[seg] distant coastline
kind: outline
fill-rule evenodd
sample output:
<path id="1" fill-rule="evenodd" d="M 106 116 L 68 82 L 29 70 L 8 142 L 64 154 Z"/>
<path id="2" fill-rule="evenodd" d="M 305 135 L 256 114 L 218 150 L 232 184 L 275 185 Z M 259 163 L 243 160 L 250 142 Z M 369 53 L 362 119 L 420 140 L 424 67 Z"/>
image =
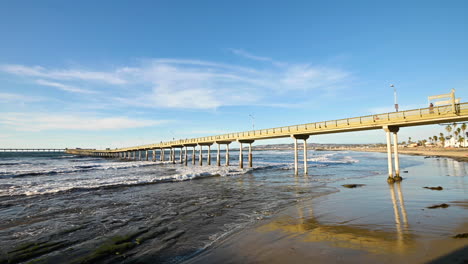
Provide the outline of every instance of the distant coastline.
<path id="1" fill-rule="evenodd" d="M 468 162 L 468 148 L 451 148 L 429 147 L 399 147 L 398 150 L 400 154 L 423 156 L 427 156 L 444 157 L 452 158 L 458 161 Z M 317 151 L 352 151 L 375 152 L 386 152 L 386 147 L 382 144 L 308 144 L 308 149 L 313 149 Z M 277 144 L 275 145 L 265 145 L 255 146 L 253 150 L 291 150 L 294 148 L 293 144 Z M 302 148 L 302 144 L 298 147 Z"/>

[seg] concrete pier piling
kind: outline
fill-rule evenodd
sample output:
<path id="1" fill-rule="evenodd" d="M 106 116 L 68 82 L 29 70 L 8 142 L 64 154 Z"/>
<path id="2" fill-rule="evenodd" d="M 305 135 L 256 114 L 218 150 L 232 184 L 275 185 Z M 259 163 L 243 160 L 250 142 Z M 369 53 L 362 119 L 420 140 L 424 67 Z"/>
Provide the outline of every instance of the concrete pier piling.
<path id="1" fill-rule="evenodd" d="M 244 144 L 240 143 L 239 150 L 239 166 L 242 170 L 243 166 L 243 145 Z"/>
<path id="2" fill-rule="evenodd" d="M 212 146 L 208 145 L 208 149 L 207 160 L 207 165 L 210 166 L 211 164 L 211 147 Z"/>
<path id="3" fill-rule="evenodd" d="M 195 158 L 195 146 L 193 146 L 192 155 L 192 165 L 195 165 L 195 161 L 196 163 Z"/>
<path id="4" fill-rule="evenodd" d="M 303 156 L 304 162 L 304 174 L 308 174 L 308 162 L 307 158 L 308 160 L 307 150 L 308 152 L 307 147 L 307 139 L 304 139 L 304 143 L 303 141 L 304 146 L 303 149 L 304 147 L 304 152 Z"/>
<path id="5" fill-rule="evenodd" d="M 253 161 L 252 146 L 252 142 L 253 144 L 254 140 L 238 140 L 238 141 L 240 145 L 240 154 L 239 158 L 240 162 L 240 168 L 243 168 L 243 153 L 242 148 L 243 144 L 248 144 L 249 148 L 248 159 L 248 165 L 251 169 Z M 242 163 L 241 161 L 242 159 Z"/>
<path id="6" fill-rule="evenodd" d="M 229 162 L 229 144 L 226 144 L 226 154 L 225 154 L 226 156 L 225 161 L 226 159 L 225 163 L 227 167 L 228 166 L 230 165 Z"/>
<path id="7" fill-rule="evenodd" d="M 252 168 L 253 166 L 253 162 L 252 147 L 252 143 L 249 143 L 249 149 L 248 158 L 249 168 Z"/>
<path id="8" fill-rule="evenodd" d="M 220 144 L 217 144 L 217 165 L 219 168 L 221 164 L 220 161 Z"/>
<path id="9" fill-rule="evenodd" d="M 298 153 L 297 138 L 294 137 L 294 171 L 295 175 L 298 175 Z"/>
<path id="10" fill-rule="evenodd" d="M 175 155 L 175 148 L 171 148 L 172 152 L 172 156 L 171 159 L 173 164 L 177 163 L 176 162 Z"/>
<path id="11" fill-rule="evenodd" d="M 182 152 L 183 148 L 182 146 L 180 147 L 179 148 L 179 160 L 180 164 L 183 164 L 183 150 Z"/>
<path id="12" fill-rule="evenodd" d="M 203 150 L 202 145 L 199 145 L 199 165 L 202 166 L 203 164 Z"/>
<path id="13" fill-rule="evenodd" d="M 304 162 L 304 174 L 306 174 L 308 173 L 307 154 L 307 140 L 309 137 L 309 135 L 293 135 L 291 136 L 294 140 L 294 169 L 295 175 L 298 175 L 298 145 L 297 140 L 300 139 L 304 140 L 304 158 L 303 156 Z"/>
<path id="14" fill-rule="evenodd" d="M 217 166 L 221 166 L 221 145 L 226 145 L 225 154 L 225 166 L 229 166 L 230 165 L 229 146 L 232 142 L 233 141 L 216 141 L 212 142 L 208 143 L 210 144 L 205 144 L 210 146 L 214 143 L 218 144 L 217 145 Z"/>
<path id="15" fill-rule="evenodd" d="M 388 174 L 389 176 L 387 180 L 390 184 L 396 181 L 401 181 L 402 179 L 400 175 L 399 159 L 398 152 L 398 138 L 397 134 L 399 130 L 399 127 L 395 126 L 383 126 L 383 130 L 386 132 L 387 150 L 388 170 Z M 391 133 L 393 133 L 393 143 L 394 159 L 395 171 L 395 175 L 393 174 L 392 151 L 392 146 Z"/>

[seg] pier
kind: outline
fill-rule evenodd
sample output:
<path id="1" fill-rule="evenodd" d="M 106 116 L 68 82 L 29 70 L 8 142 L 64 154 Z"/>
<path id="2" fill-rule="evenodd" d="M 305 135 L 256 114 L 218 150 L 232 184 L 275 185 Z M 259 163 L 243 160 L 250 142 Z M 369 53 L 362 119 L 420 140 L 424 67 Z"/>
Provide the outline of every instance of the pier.
<path id="1" fill-rule="evenodd" d="M 0 148 L 0 152 L 64 152 L 68 149 L 62 149 L 44 148 Z"/>
<path id="2" fill-rule="evenodd" d="M 233 142 L 239 142 L 239 167 L 244 169 L 244 145 L 248 145 L 248 167 L 253 167 L 252 143 L 258 140 L 281 138 L 291 138 L 294 143 L 294 169 L 296 175 L 299 171 L 298 140 L 302 141 L 304 148 L 304 173 L 308 174 L 307 157 L 307 140 L 323 134 L 341 133 L 370 130 L 382 130 L 385 134 L 387 146 L 388 162 L 388 182 L 401 181 L 398 148 L 398 132 L 405 127 L 468 121 L 468 103 L 460 103 L 454 96 L 454 89 L 452 93 L 430 97 L 428 99 L 437 99 L 447 97 L 451 98 L 446 105 L 438 105 L 425 108 L 340 119 L 288 126 L 232 133 L 196 138 L 175 140 L 153 144 L 122 148 L 102 150 L 67 149 L 66 152 L 71 154 L 96 156 L 136 160 L 149 160 L 149 154 L 152 153 L 152 160 L 165 161 L 166 157 L 165 151 L 169 150 L 169 161 L 176 164 L 176 149 L 179 154 L 178 162 L 187 166 L 188 152 L 192 150 L 191 156 L 192 164 L 196 164 L 196 151 L 198 147 L 198 162 L 201 167 L 204 159 L 203 152 L 204 147 L 209 150 L 206 159 L 207 165 L 211 165 L 211 145 L 217 144 L 216 166 L 221 166 L 220 146 L 225 145 L 225 165 L 229 167 L 229 145 Z"/>

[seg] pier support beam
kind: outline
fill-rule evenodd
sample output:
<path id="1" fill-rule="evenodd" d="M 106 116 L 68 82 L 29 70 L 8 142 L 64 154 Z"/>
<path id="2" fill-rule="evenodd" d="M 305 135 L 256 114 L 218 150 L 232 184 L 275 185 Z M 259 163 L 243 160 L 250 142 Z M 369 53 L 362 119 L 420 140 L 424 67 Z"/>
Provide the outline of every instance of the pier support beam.
<path id="1" fill-rule="evenodd" d="M 304 139 L 303 143 L 304 145 L 303 144 L 304 152 L 303 156 L 304 162 L 304 174 L 308 174 L 308 168 L 307 151 L 307 139 Z"/>
<path id="2" fill-rule="evenodd" d="M 295 175 L 298 175 L 298 151 L 297 138 L 294 138 L 294 171 Z"/>
<path id="3" fill-rule="evenodd" d="M 226 159 L 225 163 L 227 167 L 228 166 L 230 165 L 229 162 L 229 144 L 227 144 L 226 147 L 226 151 L 225 156 L 226 154 L 225 161 Z"/>
<path id="4" fill-rule="evenodd" d="M 165 150 L 163 147 L 161 150 L 161 161 L 163 161 L 164 163 L 165 159 Z"/>
<path id="5" fill-rule="evenodd" d="M 186 163 L 188 163 L 188 159 L 187 146 L 185 146 L 184 149 L 184 164 L 185 166 L 189 165 Z"/>
<path id="6" fill-rule="evenodd" d="M 220 144 L 217 144 L 217 165 L 219 168 L 221 164 L 220 163 Z"/>
<path id="7" fill-rule="evenodd" d="M 195 158 L 195 146 L 193 146 L 192 155 L 192 165 L 195 165 L 195 161 L 196 163 Z"/>
<path id="8" fill-rule="evenodd" d="M 253 162 L 252 147 L 252 143 L 249 143 L 249 152 L 248 156 L 249 168 L 252 168 L 253 166 Z"/>
<path id="9" fill-rule="evenodd" d="M 192 165 L 195 165 L 196 160 L 195 155 L 195 153 L 196 149 L 195 149 L 198 144 L 185 144 L 183 145 L 185 148 L 185 164 L 187 167 L 188 161 L 188 152 L 189 152 L 188 148 L 191 147 L 192 147 L 192 153 L 191 157 L 192 161 Z"/>
<path id="10" fill-rule="evenodd" d="M 400 175 L 399 157 L 398 150 L 398 139 L 397 132 L 391 132 L 393 133 L 394 149 L 394 154 L 395 172 L 395 180 L 397 181 L 401 181 L 402 179 Z"/>
<path id="11" fill-rule="evenodd" d="M 152 152 L 152 161 L 155 162 L 156 160 L 156 149 L 153 149 Z"/>
<path id="12" fill-rule="evenodd" d="M 146 150 L 145 153 L 145 158 L 147 162 L 149 159 L 149 150 Z"/>
<path id="13" fill-rule="evenodd" d="M 179 147 L 179 160 L 180 164 L 183 164 L 183 152 L 182 151 L 183 147 Z"/>
<path id="14" fill-rule="evenodd" d="M 212 146 L 208 145 L 208 150 L 207 161 L 207 165 L 210 166 L 211 164 L 211 147 Z"/>
<path id="15" fill-rule="evenodd" d="M 219 167 L 221 163 L 220 160 L 220 145 L 224 144 L 226 145 L 225 154 L 226 156 L 225 161 L 225 165 L 228 166 L 230 165 L 229 154 L 229 143 L 230 145 L 231 141 L 217 141 L 214 143 L 218 144 L 218 154 L 219 158 L 218 161 L 219 166 L 218 164 Z"/>
<path id="16" fill-rule="evenodd" d="M 242 144 L 249 144 L 248 162 L 248 166 L 251 168 L 253 164 L 252 146 L 252 143 L 255 141 L 253 140 L 238 140 L 238 141 L 240 144 L 240 160 L 241 168 L 243 168 L 243 159 L 241 163 L 241 159 L 243 158 L 242 149 Z"/>
<path id="17" fill-rule="evenodd" d="M 398 139 L 397 134 L 399 130 L 399 127 L 393 126 L 384 126 L 383 128 L 386 133 L 387 147 L 388 170 L 388 172 L 389 176 L 387 180 L 390 184 L 396 181 L 401 181 L 402 179 L 400 176 L 399 160 L 398 153 Z M 393 174 L 392 154 L 391 139 L 391 133 L 393 133 L 394 143 L 393 141 L 394 146 L 395 158 L 395 177 Z"/>
<path id="18" fill-rule="evenodd" d="M 243 166 L 243 143 L 240 143 L 239 150 L 239 166 L 242 170 Z"/>
<path id="19" fill-rule="evenodd" d="M 203 164 L 203 156 L 202 151 L 203 153 L 202 145 L 199 145 L 199 165 L 202 166 Z"/>
<path id="20" fill-rule="evenodd" d="M 309 137 L 309 135 L 291 135 L 291 136 L 294 140 L 294 159 L 295 175 L 299 174 L 298 173 L 298 148 L 297 139 L 301 139 L 304 140 L 304 174 L 306 174 L 308 173 L 307 158 L 307 140 Z"/>
<path id="21" fill-rule="evenodd" d="M 211 152 L 211 144 L 212 146 L 213 142 L 205 142 L 203 143 L 198 143 L 198 144 L 200 147 L 200 165 L 202 165 L 203 154 L 202 153 L 203 151 L 202 146 L 206 146 L 208 147 L 207 164 L 210 165 L 211 165 L 211 155 L 210 150 Z"/>

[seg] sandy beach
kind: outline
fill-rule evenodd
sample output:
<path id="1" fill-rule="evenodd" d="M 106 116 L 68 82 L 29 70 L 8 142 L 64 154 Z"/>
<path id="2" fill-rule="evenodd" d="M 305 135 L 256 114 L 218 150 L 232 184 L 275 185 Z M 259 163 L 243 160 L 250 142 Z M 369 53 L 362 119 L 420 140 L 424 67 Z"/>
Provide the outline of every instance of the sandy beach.
<path id="1" fill-rule="evenodd" d="M 396 263 L 465 263 L 468 259 L 468 238 L 453 238 L 458 234 L 468 233 L 468 211 L 467 186 L 465 178 L 467 171 L 466 163 L 447 158 L 432 158 L 412 157 L 422 161 L 421 165 L 404 168 L 403 182 L 392 184 L 385 183 L 385 175 L 337 182 L 329 185 L 336 188 L 337 192 L 309 200 L 303 200 L 281 212 L 273 217 L 235 235 L 187 263 Z M 438 166 L 448 169 L 444 175 L 433 169 Z M 358 184 L 357 188 L 344 188 L 343 184 Z M 423 188 L 441 186 L 443 190 L 434 190 Z M 422 155 L 434 155 L 421 150 Z M 314 176 L 298 176 L 303 178 L 308 177 L 312 180 Z M 412 150 L 414 155 L 419 150 Z"/>
<path id="2" fill-rule="evenodd" d="M 468 148 L 441 148 L 435 147 L 431 148 L 427 147 L 413 147 L 411 148 L 399 148 L 398 150 L 400 154 L 414 155 L 423 156 L 427 156 L 448 157 L 460 161 L 468 162 Z M 336 150 L 345 150 L 371 152 L 379 152 L 386 153 L 386 147 L 378 148 L 359 148 L 345 148 L 333 149 Z"/>

